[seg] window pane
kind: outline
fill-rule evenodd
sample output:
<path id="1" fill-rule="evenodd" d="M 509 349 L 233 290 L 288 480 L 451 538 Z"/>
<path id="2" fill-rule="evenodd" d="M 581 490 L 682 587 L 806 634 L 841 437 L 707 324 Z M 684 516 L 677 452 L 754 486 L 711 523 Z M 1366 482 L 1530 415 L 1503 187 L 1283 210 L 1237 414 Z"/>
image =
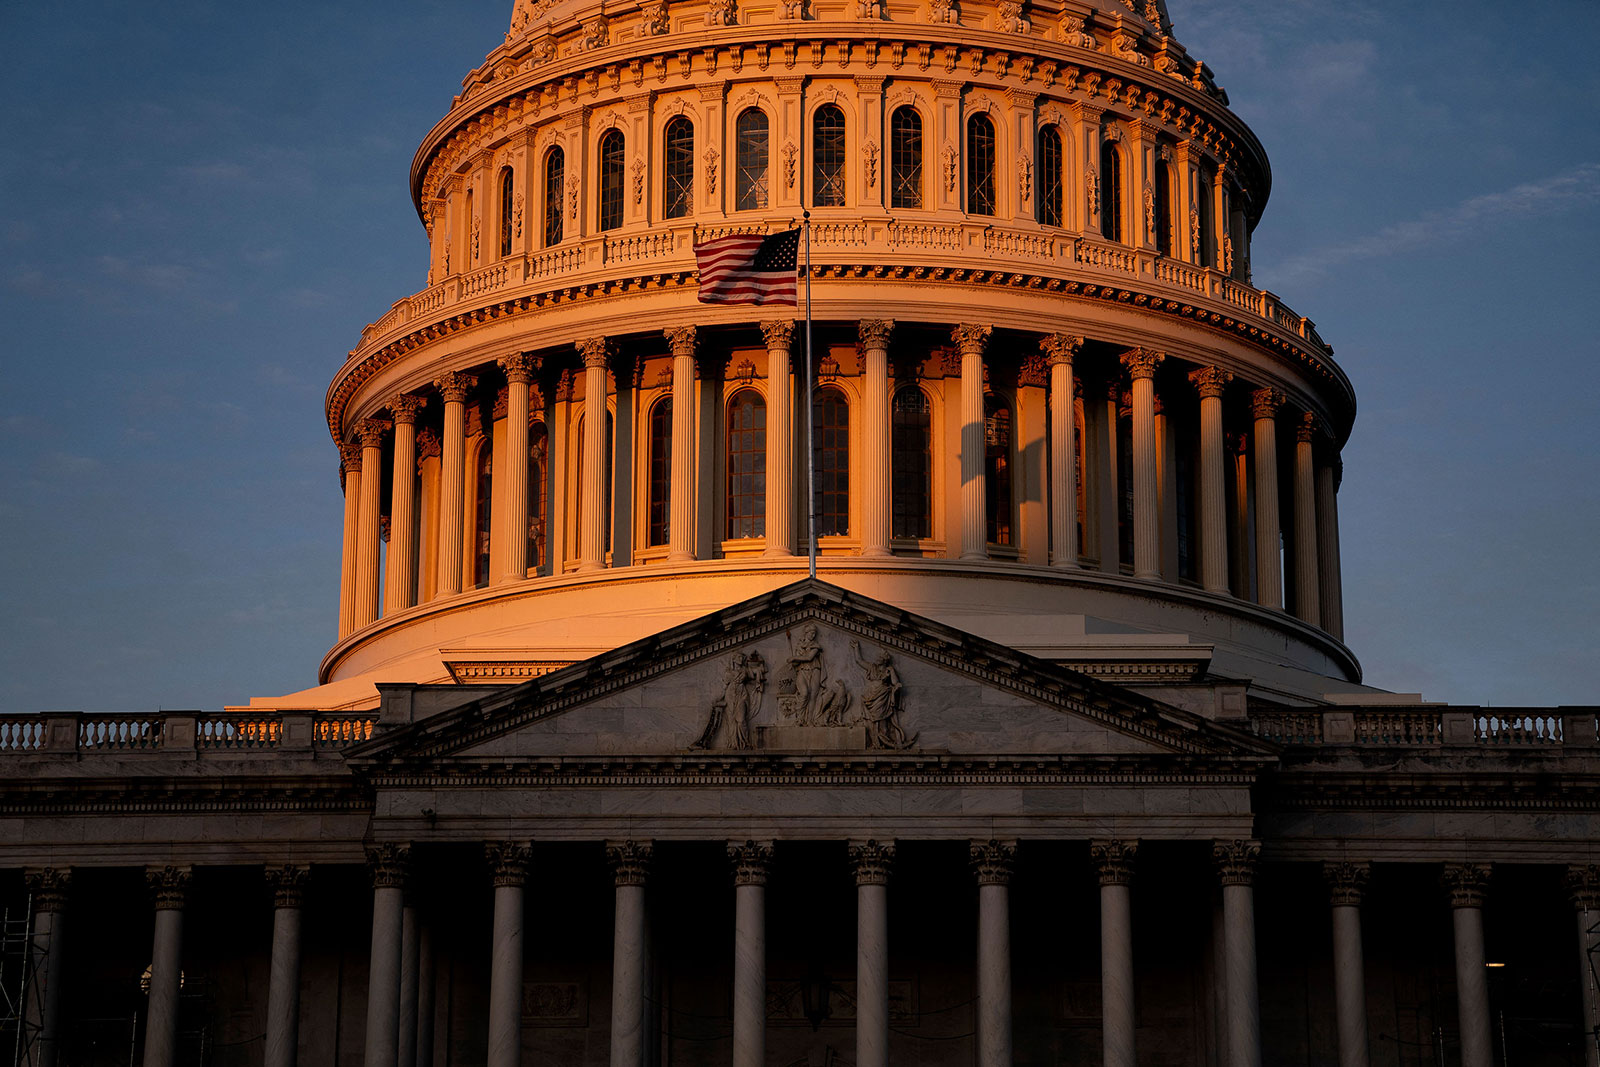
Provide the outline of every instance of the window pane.
<path id="1" fill-rule="evenodd" d="M 1172 185 L 1172 167 L 1165 163 L 1157 163 L 1153 193 L 1157 248 L 1161 255 L 1171 255 L 1173 246 Z"/>
<path id="2" fill-rule="evenodd" d="M 813 459 L 815 475 L 817 517 L 816 532 L 818 537 L 847 535 L 849 531 L 849 424 L 848 405 L 842 393 L 835 389 L 827 389 L 818 393 L 813 402 Z"/>
<path id="3" fill-rule="evenodd" d="M 994 127 L 987 115 L 972 116 L 968 124 L 968 213 L 993 216 L 996 212 L 995 181 L 996 152 Z"/>
<path id="4" fill-rule="evenodd" d="M 625 175 L 625 146 L 623 133 L 618 130 L 611 130 L 605 134 L 600 143 L 600 182 L 599 227 L 601 231 L 617 228 L 622 224 Z"/>
<path id="5" fill-rule="evenodd" d="M 736 126 L 736 168 L 735 209 L 740 210 L 765 209 L 768 201 L 768 168 L 769 146 L 767 115 L 757 108 L 748 108 L 739 115 Z"/>
<path id="6" fill-rule="evenodd" d="M 666 545 L 670 539 L 670 485 L 672 430 L 672 399 L 668 397 L 658 402 L 652 409 L 649 422 L 649 437 L 650 443 L 649 464 L 650 490 L 648 514 L 648 545 Z"/>
<path id="7" fill-rule="evenodd" d="M 1040 223 L 1052 226 L 1061 226 L 1063 214 L 1063 151 L 1061 133 L 1056 127 L 1052 125 L 1042 128 L 1039 139 L 1038 203 Z"/>
<path id="8" fill-rule="evenodd" d="M 831 103 L 818 109 L 813 116 L 813 206 L 842 206 L 845 202 L 845 162 L 846 146 L 844 113 Z"/>
<path id="9" fill-rule="evenodd" d="M 501 202 L 500 237 L 500 254 L 503 258 L 511 253 L 513 231 L 514 187 L 513 171 L 509 167 L 503 169 L 501 176 L 500 198 Z"/>
<path id="10" fill-rule="evenodd" d="M 1012 436 L 1012 412 L 1006 401 L 991 393 L 985 399 L 986 488 L 987 541 L 999 545 L 1013 545 L 1011 444 Z"/>
<path id="11" fill-rule="evenodd" d="M 1119 153 L 1112 142 L 1102 142 L 1101 151 L 1101 235 L 1110 241 L 1121 241 L 1123 237 L 1122 217 L 1123 213 L 1123 187 L 1121 160 Z"/>
<path id="12" fill-rule="evenodd" d="M 564 156 L 561 149 L 555 148 L 549 154 L 546 161 L 544 245 L 549 246 L 560 243 L 563 237 L 563 224 Z"/>
<path id="13" fill-rule="evenodd" d="M 547 541 L 546 506 L 548 441 L 545 424 L 539 421 L 530 426 L 527 493 L 527 523 L 528 535 L 527 560 L 530 568 L 540 570 L 546 565 L 545 554 Z"/>
<path id="14" fill-rule="evenodd" d="M 664 140 L 664 218 L 677 218 L 692 214 L 694 172 L 693 155 L 694 147 L 693 126 L 688 118 L 680 116 L 673 119 L 666 128 Z"/>
<path id="15" fill-rule="evenodd" d="M 766 409 L 765 400 L 753 391 L 744 390 L 734 396 L 729 404 L 727 454 L 727 497 L 726 538 L 731 539 L 762 537 L 765 533 Z"/>
<path id="16" fill-rule="evenodd" d="M 896 392 L 893 399 L 891 437 L 892 489 L 892 534 L 893 538 L 920 539 L 931 536 L 931 425 L 929 404 L 925 392 L 914 386 L 904 386 Z"/>
<path id="17" fill-rule="evenodd" d="M 891 206 L 897 208 L 920 208 L 922 204 L 922 127 L 920 115 L 913 107 L 905 106 L 897 109 L 892 116 L 891 161 Z"/>

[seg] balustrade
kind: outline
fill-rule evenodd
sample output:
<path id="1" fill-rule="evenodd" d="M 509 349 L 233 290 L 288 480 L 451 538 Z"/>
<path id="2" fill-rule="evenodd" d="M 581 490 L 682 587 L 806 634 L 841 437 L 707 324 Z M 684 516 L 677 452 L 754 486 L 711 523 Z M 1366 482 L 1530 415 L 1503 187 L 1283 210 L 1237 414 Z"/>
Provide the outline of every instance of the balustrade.
<path id="1" fill-rule="evenodd" d="M 79 734 L 79 748 L 149 749 L 159 747 L 164 735 L 164 721 L 158 717 L 140 717 L 136 718 L 94 718 L 81 720 Z"/>
<path id="2" fill-rule="evenodd" d="M 244 718 L 202 718 L 196 722 L 196 745 L 200 748 L 252 748 L 273 747 L 280 743 L 283 732 L 282 719 Z"/>
<path id="3" fill-rule="evenodd" d="M 1479 742 L 1498 745 L 1548 745 L 1561 744 L 1563 740 L 1561 719 L 1552 716 L 1524 715 L 1506 716 L 1486 714 L 1474 716 L 1474 736 Z"/>
<path id="4" fill-rule="evenodd" d="M 44 743 L 45 724 L 41 719 L 0 720 L 0 751 L 21 751 L 36 750 L 42 747 Z"/>

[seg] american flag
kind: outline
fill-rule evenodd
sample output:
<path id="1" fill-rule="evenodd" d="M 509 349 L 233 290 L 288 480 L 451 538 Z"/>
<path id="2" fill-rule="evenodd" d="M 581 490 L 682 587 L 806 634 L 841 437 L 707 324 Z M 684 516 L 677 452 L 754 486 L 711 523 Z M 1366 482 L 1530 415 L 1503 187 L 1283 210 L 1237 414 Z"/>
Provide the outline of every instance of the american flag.
<path id="1" fill-rule="evenodd" d="M 800 229 L 795 229 L 769 234 L 740 234 L 715 239 L 694 246 L 700 279 L 698 299 L 702 302 L 728 304 L 783 304 L 797 306 L 797 269 Z"/>

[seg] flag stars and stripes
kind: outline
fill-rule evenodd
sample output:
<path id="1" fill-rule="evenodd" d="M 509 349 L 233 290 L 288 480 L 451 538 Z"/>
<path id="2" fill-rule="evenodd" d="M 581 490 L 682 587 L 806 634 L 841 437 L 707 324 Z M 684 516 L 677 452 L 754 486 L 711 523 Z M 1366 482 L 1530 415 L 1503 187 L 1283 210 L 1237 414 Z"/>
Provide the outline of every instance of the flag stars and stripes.
<path id="1" fill-rule="evenodd" d="M 699 278 L 699 301 L 707 303 L 736 304 L 783 304 L 798 306 L 797 283 L 800 229 L 793 229 L 770 234 L 739 234 L 715 239 L 695 246 Z"/>

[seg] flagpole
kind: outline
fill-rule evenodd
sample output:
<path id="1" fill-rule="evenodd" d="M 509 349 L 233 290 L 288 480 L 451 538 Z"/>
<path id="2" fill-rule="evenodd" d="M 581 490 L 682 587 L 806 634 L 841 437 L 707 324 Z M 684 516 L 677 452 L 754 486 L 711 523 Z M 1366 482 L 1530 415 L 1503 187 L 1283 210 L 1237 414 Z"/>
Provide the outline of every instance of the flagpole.
<path id="1" fill-rule="evenodd" d="M 813 427 L 812 408 L 815 376 L 813 365 L 811 301 L 810 212 L 806 210 L 802 212 L 805 235 L 805 300 L 806 304 L 805 327 L 806 373 L 805 446 L 807 477 L 809 568 L 809 577 L 815 580 L 817 573 L 817 553 L 814 458 L 812 437 Z"/>

